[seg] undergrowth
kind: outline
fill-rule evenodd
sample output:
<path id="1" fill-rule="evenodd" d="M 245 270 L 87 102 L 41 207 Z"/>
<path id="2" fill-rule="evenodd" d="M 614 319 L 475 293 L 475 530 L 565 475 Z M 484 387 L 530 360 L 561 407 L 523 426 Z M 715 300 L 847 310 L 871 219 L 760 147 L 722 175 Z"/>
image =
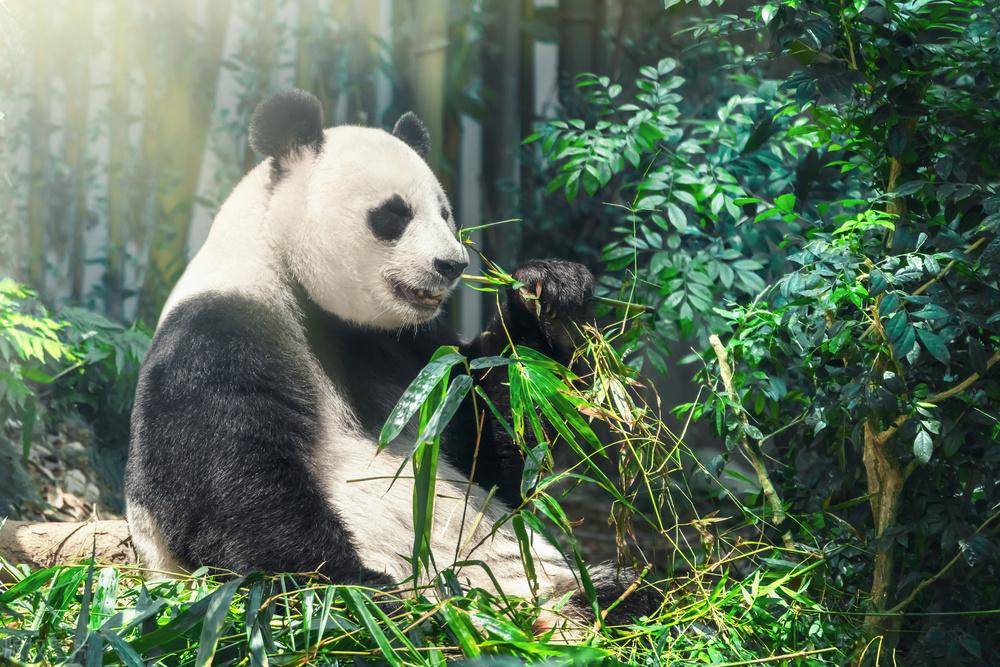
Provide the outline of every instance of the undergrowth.
<path id="1" fill-rule="evenodd" d="M 337 664 L 341 661 L 437 665 L 449 660 L 507 656 L 510 664 L 548 660 L 560 664 L 754 664 L 769 660 L 805 665 L 842 664 L 851 639 L 850 628 L 809 592 L 822 573 L 822 559 L 795 564 L 784 560 L 770 546 L 745 543 L 727 559 L 671 581 L 666 605 L 655 616 L 639 619 L 632 625 L 593 631 L 581 645 L 568 646 L 531 634 L 537 608 L 525 601 L 501 598 L 479 589 L 455 596 L 442 577 L 433 589 L 406 596 L 356 587 L 308 583 L 289 575 L 228 578 L 204 571 L 176 579 L 157 580 L 136 568 L 85 565 L 47 568 L 30 573 L 8 566 L 5 572 L 21 579 L 0 594 L 0 658 L 8 664 L 166 664 Z M 754 570 L 743 576 L 736 575 L 731 562 L 756 551 Z"/>

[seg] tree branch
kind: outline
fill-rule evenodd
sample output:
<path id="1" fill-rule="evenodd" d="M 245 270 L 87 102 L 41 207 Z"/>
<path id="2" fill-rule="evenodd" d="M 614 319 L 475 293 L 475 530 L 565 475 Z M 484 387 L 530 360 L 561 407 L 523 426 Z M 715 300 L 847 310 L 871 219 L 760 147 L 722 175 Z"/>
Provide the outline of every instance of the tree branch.
<path id="1" fill-rule="evenodd" d="M 7 521 L 0 524 L 0 556 L 12 563 L 38 568 L 81 562 L 95 556 L 98 562 L 117 564 L 133 564 L 138 561 L 131 542 L 128 524 L 123 519 L 85 522 L 31 522 Z"/>
<path id="2" fill-rule="evenodd" d="M 968 388 L 982 377 L 980 373 L 975 372 L 953 387 L 933 395 L 920 402 L 932 404 L 937 404 L 960 393 Z M 894 435 L 899 429 L 904 424 L 912 417 L 912 413 L 896 417 L 891 425 L 876 436 L 876 442 L 881 445 Z M 1000 351 L 996 351 L 987 362 L 984 374 L 989 371 L 1000 359 Z"/>
<path id="3" fill-rule="evenodd" d="M 888 614 L 892 614 L 899 613 L 915 599 L 919 593 L 945 575 L 961 558 L 961 550 L 951 559 L 937 573 L 920 582 L 907 597 L 887 611 Z M 977 527 L 971 536 L 974 536 L 983 530 L 995 519 L 1000 516 L 1000 512 L 995 512 Z"/>
<path id="4" fill-rule="evenodd" d="M 776 526 L 780 526 L 786 518 L 786 514 L 779 496 L 770 478 L 763 459 L 749 441 L 745 429 L 740 438 L 741 449 L 744 455 L 753 468 L 760 484 L 765 498 L 772 512 L 772 520 Z M 728 360 L 728 354 L 718 335 L 712 334 L 709 338 L 710 343 L 718 359 L 720 368 L 720 375 L 726 391 L 739 406 L 739 417 L 745 428 L 749 425 L 746 413 L 734 388 L 733 381 L 733 373 Z M 785 547 L 791 549 L 795 547 L 790 531 L 785 531 L 782 537 Z"/>

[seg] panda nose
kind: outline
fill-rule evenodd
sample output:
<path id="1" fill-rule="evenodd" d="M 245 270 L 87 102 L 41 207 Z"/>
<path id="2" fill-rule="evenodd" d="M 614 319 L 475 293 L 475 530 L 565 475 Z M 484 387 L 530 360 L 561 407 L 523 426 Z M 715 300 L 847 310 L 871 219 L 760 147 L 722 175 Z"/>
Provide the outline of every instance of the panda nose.
<path id="1" fill-rule="evenodd" d="M 441 259 L 434 259 L 433 266 L 437 272 L 446 279 L 450 281 L 459 277 L 468 265 L 468 261 L 461 261 Z"/>

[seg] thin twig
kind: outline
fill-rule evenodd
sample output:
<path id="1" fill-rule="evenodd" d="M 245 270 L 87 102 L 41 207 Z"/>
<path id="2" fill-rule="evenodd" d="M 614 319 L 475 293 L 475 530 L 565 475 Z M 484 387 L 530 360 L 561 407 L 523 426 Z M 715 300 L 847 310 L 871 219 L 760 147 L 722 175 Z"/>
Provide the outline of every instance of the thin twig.
<path id="1" fill-rule="evenodd" d="M 958 260 L 952 259 L 936 275 L 912 292 L 912 296 L 919 296 L 948 273 L 955 265 Z M 987 238 L 984 236 L 974 242 L 964 250 L 963 254 L 967 254 L 973 251 L 986 242 Z"/>
<path id="2" fill-rule="evenodd" d="M 771 656 L 752 660 L 720 663 L 713 663 L 718 667 L 737 667 L 789 660 L 796 658 L 819 654 L 836 650 L 836 647 L 826 647 L 826 648 L 806 650 L 798 652 Z"/>
<path id="3" fill-rule="evenodd" d="M 907 597 L 887 611 L 888 614 L 895 614 L 900 612 L 914 600 L 919 593 L 945 575 L 960 559 L 963 551 L 959 550 L 950 561 L 935 574 L 920 582 Z M 973 534 L 973 536 L 979 533 L 989 524 L 1000 515 L 1000 512 L 995 512 L 977 527 Z"/>
<path id="4" fill-rule="evenodd" d="M 602 619 L 606 620 L 607 616 L 616 606 L 629 597 L 637 590 L 646 574 L 647 574 L 653 565 L 647 564 L 634 580 L 623 592 L 618 598 L 601 612 Z"/>

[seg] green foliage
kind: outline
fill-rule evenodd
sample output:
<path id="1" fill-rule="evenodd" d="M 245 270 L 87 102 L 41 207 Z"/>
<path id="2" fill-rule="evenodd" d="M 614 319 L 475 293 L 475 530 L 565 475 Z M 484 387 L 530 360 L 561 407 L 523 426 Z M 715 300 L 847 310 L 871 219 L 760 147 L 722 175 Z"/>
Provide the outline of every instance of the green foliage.
<path id="1" fill-rule="evenodd" d="M 807 665 L 842 664 L 849 637 L 829 621 L 822 603 L 807 596 L 820 561 L 800 566 L 776 559 L 742 579 L 724 570 L 679 582 L 671 606 L 656 617 L 637 621 L 635 625 L 608 629 L 577 647 L 534 636 L 531 629 L 539 611 L 533 605 L 513 598 L 501 599 L 479 588 L 460 595 L 449 593 L 443 578 L 437 587 L 406 596 L 349 586 L 335 586 L 288 575 L 226 578 L 202 571 L 180 579 L 143 581 L 140 570 L 86 565 L 47 568 L 29 573 L 6 566 L 13 583 L 0 585 L 0 659 L 11 663 L 141 665 L 150 661 L 174 665 L 233 664 L 323 664 L 349 660 L 359 664 L 442 665 L 449 661 L 504 657 L 506 665 L 546 662 L 555 665 L 638 664 L 712 664 L 789 656 L 782 664 Z"/>
<path id="2" fill-rule="evenodd" d="M 27 455 L 36 421 L 39 398 L 44 395 L 52 418 L 74 411 L 90 411 L 110 420 L 124 421 L 130 411 L 139 364 L 149 344 L 149 334 L 137 327 L 126 328 L 111 322 L 98 314 L 75 308 L 66 308 L 54 315 L 39 303 L 33 291 L 9 278 L 0 281 L 0 418 L 21 421 L 23 454 Z"/>
<path id="3" fill-rule="evenodd" d="M 991 536 L 1000 498 L 998 450 L 1000 395 L 995 366 L 1000 358 L 1000 240 L 1000 168 L 995 158 L 1000 136 L 1000 8 L 993 2 L 946 0 L 908 3 L 807 1 L 763 4 L 698 22 L 691 36 L 758 42 L 753 60 L 731 46 L 732 64 L 712 116 L 702 108 L 685 108 L 673 60 L 642 69 L 634 85 L 585 75 L 578 84 L 590 93 L 590 116 L 548 121 L 528 141 L 539 143 L 555 169 L 548 184 L 571 200 L 589 196 L 605 204 L 616 238 L 604 248 L 605 290 L 656 309 L 636 321 L 626 349 L 634 366 L 647 359 L 661 370 L 668 345 L 683 336 L 724 335 L 733 391 L 718 381 L 727 370 L 708 349 L 703 377 L 712 391 L 707 400 L 679 407 L 679 413 L 713 421 L 726 447 L 711 473 L 717 475 L 733 452 L 762 449 L 772 460 L 754 488 L 771 481 L 794 519 L 793 538 L 820 548 L 842 549 L 829 561 L 855 610 L 995 610 L 997 562 Z M 902 645 L 916 660 L 975 659 L 997 650 L 990 622 L 957 616 L 910 623 Z M 899 620 L 870 616 L 867 630 L 896 644 Z M 761 63 L 780 60 L 788 74 L 779 82 L 760 79 Z M 766 500 L 752 488 L 744 500 L 749 506 Z M 890 573 L 872 580 L 877 567 Z"/>
<path id="4" fill-rule="evenodd" d="M 54 365 L 61 364 L 70 367 L 79 366 L 74 350 L 61 339 L 59 334 L 66 324 L 49 317 L 45 309 L 32 302 L 34 294 L 25 287 L 9 279 L 2 279 L 0 283 L 0 356 L 2 360 L 0 371 L 0 417 L 19 419 L 22 425 L 21 443 L 24 455 L 28 453 L 37 413 L 36 386 L 51 384 L 57 377 L 49 372 Z"/>
<path id="5" fill-rule="evenodd" d="M 578 84 L 592 106 L 593 128 L 580 119 L 550 121 L 525 140 L 537 143 L 559 169 L 548 185 L 551 191 L 561 189 L 571 201 L 581 192 L 611 199 L 614 237 L 603 249 L 603 261 L 611 273 L 601 278 L 602 293 L 653 306 L 653 316 L 644 331 L 647 336 L 630 341 L 634 356 L 641 352 L 659 371 L 665 369 L 663 350 L 681 338 L 725 329 L 713 306 L 723 301 L 752 297 L 764 287 L 764 279 L 781 265 L 780 245 L 785 234 L 802 230 L 803 213 L 814 209 L 802 177 L 815 178 L 823 155 L 813 147 L 816 129 L 807 115 L 795 108 L 776 82 L 740 75 L 723 79 L 731 94 L 704 116 L 685 117 L 680 111 L 685 80 L 677 74 L 678 63 L 671 57 L 641 69 L 632 94 L 622 94 L 622 87 L 605 77 L 582 76 Z M 729 58 L 739 61 L 741 50 L 733 49 Z M 853 193 L 853 186 L 842 182 L 842 190 Z M 787 190 L 798 187 L 802 191 L 799 197 Z M 842 209 L 849 201 L 834 204 Z"/>

